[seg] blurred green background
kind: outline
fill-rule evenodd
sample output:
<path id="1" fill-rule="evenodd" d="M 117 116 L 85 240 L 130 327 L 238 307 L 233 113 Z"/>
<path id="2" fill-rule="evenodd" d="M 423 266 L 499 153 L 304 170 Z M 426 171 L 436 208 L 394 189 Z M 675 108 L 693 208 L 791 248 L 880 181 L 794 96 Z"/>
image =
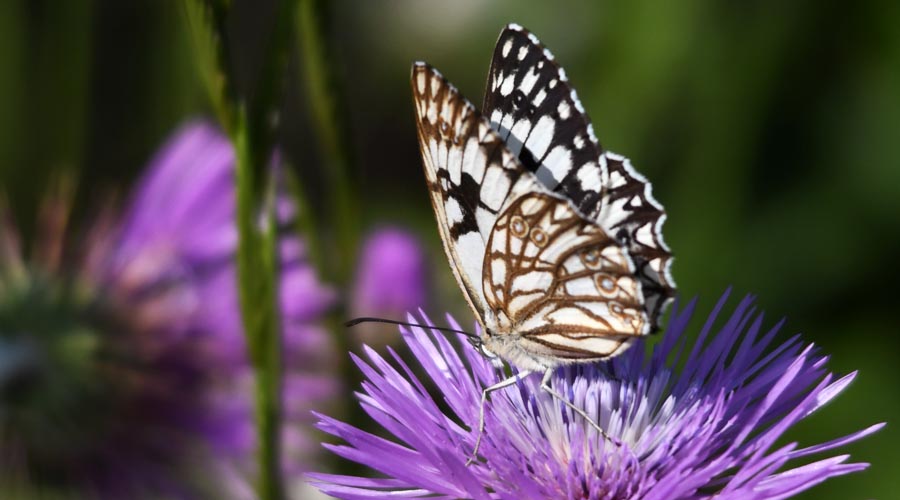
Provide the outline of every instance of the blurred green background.
<path id="1" fill-rule="evenodd" d="M 740 294 L 753 292 L 772 323 L 784 314 L 789 317 L 783 336 L 799 332 L 832 355 L 831 368 L 842 373 L 860 369 L 860 377 L 847 393 L 789 436 L 808 444 L 893 418 L 900 411 L 900 331 L 897 316 L 900 239 L 900 3 L 890 0 L 828 5 L 815 1 L 547 2 L 422 2 L 410 1 L 330 2 L 326 26 L 343 95 L 363 230 L 388 222 L 411 227 L 429 247 L 435 274 L 435 295 L 427 310 L 434 315 L 447 309 L 465 314 L 443 257 L 423 183 L 414 130 L 408 80 L 410 62 L 429 60 L 478 104 L 496 37 L 503 25 L 515 21 L 534 31 L 555 54 L 577 89 L 604 147 L 626 155 L 653 182 L 655 195 L 667 207 L 666 239 L 677 255 L 673 271 L 683 296 L 699 295 L 705 312 L 729 284 Z M 118 186 L 122 193 L 167 134 L 188 117 L 210 112 L 196 69 L 181 4 L 173 0 L 90 1 L 6 0 L 0 3 L 0 166 L 2 189 L 17 214 L 32 214 L 51 174 L 63 168 L 77 174 L 82 202 Z M 802 498 L 900 498 L 892 471 L 900 470 L 900 437 L 891 424 L 874 437 L 845 448 L 857 460 L 874 464 L 867 472 L 829 481 Z M 283 113 L 283 146 L 306 185 L 321 183 L 316 136 L 294 66 Z M 272 2 L 236 2 L 242 13 L 234 28 L 239 73 L 253 76 L 260 31 L 272 27 Z M 330 200 L 313 197 L 315 214 L 328 212 Z M 27 232 L 31 218 L 19 217 Z"/>

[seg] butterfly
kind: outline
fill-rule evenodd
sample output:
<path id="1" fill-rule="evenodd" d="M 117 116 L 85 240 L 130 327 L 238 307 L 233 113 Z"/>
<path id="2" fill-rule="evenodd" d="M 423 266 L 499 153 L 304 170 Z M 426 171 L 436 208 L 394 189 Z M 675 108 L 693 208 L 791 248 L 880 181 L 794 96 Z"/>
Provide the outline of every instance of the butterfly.
<path id="1" fill-rule="evenodd" d="M 672 255 L 662 236 L 665 211 L 652 195 L 650 183 L 624 158 L 601 148 L 589 119 L 564 71 L 535 35 L 512 23 L 502 30 L 493 55 L 481 113 L 446 79 L 426 62 L 414 63 L 411 78 L 418 137 L 429 194 L 450 267 L 481 327 L 482 335 L 472 343 L 488 358 L 505 360 L 519 369 L 518 374 L 483 390 L 478 439 L 470 462 L 475 459 L 484 429 L 484 406 L 490 393 L 509 386 L 530 373 L 544 373 L 540 387 L 587 419 L 605 436 L 602 429 L 582 411 L 551 388 L 551 374 L 560 366 L 608 359 L 626 350 L 635 340 L 657 329 L 661 312 L 674 295 L 675 285 L 670 272 Z"/>

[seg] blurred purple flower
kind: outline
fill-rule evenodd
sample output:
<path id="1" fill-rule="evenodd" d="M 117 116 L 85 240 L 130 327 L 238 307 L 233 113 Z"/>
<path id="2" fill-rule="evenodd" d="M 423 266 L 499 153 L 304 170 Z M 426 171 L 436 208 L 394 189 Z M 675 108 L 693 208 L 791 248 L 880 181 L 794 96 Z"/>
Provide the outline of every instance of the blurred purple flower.
<path id="1" fill-rule="evenodd" d="M 0 370 L 0 426 L 0 484 L 35 480 L 105 498 L 133 498 L 142 496 L 248 497 L 244 475 L 252 472 L 254 445 L 252 377 L 240 321 L 234 262 L 236 247 L 233 152 L 227 140 L 213 127 L 196 121 L 179 129 L 151 163 L 122 216 L 106 210 L 81 242 L 75 242 L 61 259 L 62 231 L 51 224 L 40 233 L 51 236 L 35 244 L 35 259 L 24 261 L 11 223 L 0 228 L 0 355 L 16 360 L 9 374 Z M 284 444 L 286 470 L 306 469 L 315 444 L 307 437 L 309 408 L 334 396 L 337 382 L 326 374 L 336 360 L 332 344 L 317 320 L 334 301 L 335 292 L 321 284 L 306 260 L 303 244 L 288 236 L 280 244 L 286 404 Z M 58 201 L 49 212 L 63 214 L 67 203 Z M 216 485 L 201 483 L 215 474 Z M 64 215 L 47 218 L 50 222 L 66 219 Z"/>
<path id="2" fill-rule="evenodd" d="M 482 388 L 499 381 L 502 375 L 472 349 L 465 347 L 463 355 L 440 333 L 414 328 L 403 335 L 430 381 L 418 380 L 419 368 L 409 366 L 392 350 L 393 364 L 367 348 L 368 362 L 354 358 L 366 378 L 360 398 L 363 409 L 398 441 L 391 441 L 322 415 L 319 425 L 323 430 L 346 441 L 346 445 L 324 445 L 340 456 L 373 468 L 386 477 L 368 478 L 312 473 L 313 482 L 325 493 L 341 498 L 358 499 L 390 495 L 405 498 L 542 499 L 553 498 L 660 499 L 768 499 L 789 497 L 829 478 L 865 469 L 867 464 L 847 462 L 847 454 L 799 464 L 811 455 L 828 451 L 877 431 L 882 424 L 812 447 L 798 448 L 797 442 L 774 447 L 787 429 L 823 406 L 846 388 L 856 373 L 837 379 L 824 368 L 826 360 L 813 345 L 803 346 L 797 336 L 769 351 L 780 324 L 761 335 L 762 314 L 757 315 L 747 297 L 714 336 L 709 334 L 726 297 L 716 307 L 680 369 L 676 370 L 688 340 L 686 330 L 695 303 L 673 311 L 668 331 L 652 349 L 642 342 L 608 363 L 559 369 L 553 380 L 554 387 L 591 415 L 620 445 L 603 439 L 588 423 L 539 389 L 539 377 L 528 377 L 512 388 L 494 393 L 486 408 L 486 426 L 478 463 L 464 465 L 474 447 Z M 437 389 L 437 399 L 425 387 L 431 382 Z"/>
<path id="3" fill-rule="evenodd" d="M 426 301 L 427 275 L 427 265 L 424 253 L 419 242 L 410 232 L 397 228 L 385 228 L 371 234 L 364 242 L 354 286 L 351 309 L 355 316 L 375 316 L 388 317 L 405 314 L 409 311 L 422 307 Z"/>

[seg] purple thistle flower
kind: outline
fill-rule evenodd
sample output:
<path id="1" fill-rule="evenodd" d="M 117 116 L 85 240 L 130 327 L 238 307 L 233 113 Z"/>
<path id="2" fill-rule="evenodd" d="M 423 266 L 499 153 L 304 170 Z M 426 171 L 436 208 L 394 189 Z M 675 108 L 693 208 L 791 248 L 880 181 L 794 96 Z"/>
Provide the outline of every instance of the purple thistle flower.
<path id="1" fill-rule="evenodd" d="M 239 315 L 234 259 L 236 250 L 234 160 L 231 144 L 214 128 L 203 123 L 190 123 L 174 134 L 151 163 L 122 216 L 106 209 L 82 240 L 63 245 L 62 226 L 67 208 L 66 200 L 52 200 L 32 260 L 23 258 L 12 223 L 0 226 L 0 426 L 0 489 L 40 486 L 104 498 L 197 497 L 233 498 L 250 496 L 245 475 L 253 473 L 255 445 L 252 376 Z M 312 424 L 309 410 L 334 396 L 338 383 L 327 374 L 336 357 L 328 335 L 316 322 L 335 299 L 334 292 L 320 283 L 306 260 L 302 242 L 288 236 L 281 241 L 281 286 L 285 381 L 284 467 L 287 471 L 306 470 L 315 445 L 307 436 Z M 201 482 L 215 476 L 216 485 Z"/>
<path id="2" fill-rule="evenodd" d="M 660 499 L 765 499 L 789 497 L 829 478 L 865 469 L 868 464 L 847 462 L 847 454 L 802 463 L 810 456 L 853 442 L 882 428 L 882 423 L 822 444 L 799 449 L 798 443 L 776 444 L 787 429 L 837 396 L 855 378 L 855 372 L 838 379 L 824 368 L 826 360 L 813 345 L 804 346 L 797 335 L 770 350 L 781 323 L 763 334 L 761 313 L 757 315 L 748 296 L 714 336 L 711 329 L 729 294 L 723 296 L 692 346 L 685 333 L 696 303 L 672 310 L 669 329 L 652 349 L 642 342 L 607 363 L 557 369 L 552 385 L 590 415 L 618 444 L 605 439 L 588 423 L 539 388 L 539 376 L 526 377 L 514 387 L 493 393 L 486 407 L 486 428 L 477 463 L 465 465 L 475 443 L 482 390 L 505 377 L 471 348 L 463 345 L 463 354 L 440 333 L 416 328 L 402 333 L 430 382 L 420 380 L 413 369 L 391 350 L 392 363 L 367 347 L 368 362 L 353 356 L 365 377 L 360 403 L 369 416 L 397 439 L 392 441 L 352 427 L 327 416 L 320 416 L 319 428 L 346 441 L 345 445 L 324 445 L 338 455 L 369 467 L 387 477 L 367 478 L 316 473 L 310 477 L 323 492 L 340 498 L 357 499 L 390 495 L 407 498 L 540 499 L 553 498 Z"/>

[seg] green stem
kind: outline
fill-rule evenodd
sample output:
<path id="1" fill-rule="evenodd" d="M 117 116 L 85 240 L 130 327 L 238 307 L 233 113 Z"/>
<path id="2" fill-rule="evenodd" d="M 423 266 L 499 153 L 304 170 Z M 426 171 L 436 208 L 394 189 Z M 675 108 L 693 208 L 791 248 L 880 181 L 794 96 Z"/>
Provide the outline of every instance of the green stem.
<path id="1" fill-rule="evenodd" d="M 239 232 L 237 264 L 241 312 L 246 338 L 255 375 L 255 410 L 258 440 L 257 450 L 259 467 L 258 494 L 260 499 L 277 500 L 284 497 L 280 463 L 281 391 L 280 330 L 278 319 L 277 228 L 273 206 L 268 206 L 265 230 L 261 234 L 257 224 L 257 184 L 254 158 L 261 156 L 254 149 L 245 112 L 238 110 L 234 139 L 237 167 L 237 221 Z"/>
<path id="2" fill-rule="evenodd" d="M 274 121 L 270 119 L 280 100 L 287 58 L 290 29 L 295 0 L 281 0 L 276 27 L 269 44 L 257 94 L 250 101 L 234 88 L 234 74 L 231 66 L 226 27 L 231 5 L 228 0 L 186 0 L 185 5 L 201 70 L 217 115 L 229 135 L 235 151 L 238 242 L 237 267 L 240 306 L 247 345 L 255 376 L 254 400 L 258 442 L 257 451 L 259 470 L 257 492 L 259 499 L 276 500 L 284 499 L 284 491 L 280 455 L 281 405 L 281 335 L 279 322 L 278 277 L 278 238 L 274 196 L 270 196 L 265 212 L 267 219 L 261 231 L 257 219 L 261 193 L 261 181 L 275 137 Z"/>

